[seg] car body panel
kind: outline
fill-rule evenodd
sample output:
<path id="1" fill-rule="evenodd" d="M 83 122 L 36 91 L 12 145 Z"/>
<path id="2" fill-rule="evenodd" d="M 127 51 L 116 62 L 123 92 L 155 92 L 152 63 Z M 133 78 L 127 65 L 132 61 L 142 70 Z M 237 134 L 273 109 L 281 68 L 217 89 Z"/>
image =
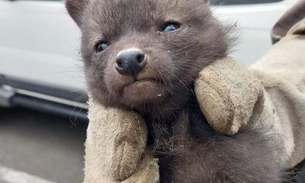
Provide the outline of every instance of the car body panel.
<path id="1" fill-rule="evenodd" d="M 79 90 L 84 90 L 85 86 L 84 78 L 81 70 L 82 66 L 78 52 L 80 45 L 80 32 L 78 28 L 68 15 L 62 3 L 55 1 L 0 1 L 0 22 L 1 26 L 0 33 L 0 74 L 12 76 L 41 83 L 45 83 L 57 87 L 69 88 Z"/>

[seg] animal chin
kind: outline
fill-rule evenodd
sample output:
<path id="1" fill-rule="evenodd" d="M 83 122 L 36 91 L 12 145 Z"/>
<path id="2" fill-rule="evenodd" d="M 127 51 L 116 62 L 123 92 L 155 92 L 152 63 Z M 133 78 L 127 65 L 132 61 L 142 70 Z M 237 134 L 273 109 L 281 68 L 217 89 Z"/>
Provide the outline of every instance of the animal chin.
<path id="1" fill-rule="evenodd" d="M 121 100 L 125 105 L 135 107 L 153 103 L 159 103 L 163 101 L 166 97 L 167 96 L 166 89 L 164 84 L 154 79 L 141 79 L 128 84 L 122 87 L 120 91 Z"/>

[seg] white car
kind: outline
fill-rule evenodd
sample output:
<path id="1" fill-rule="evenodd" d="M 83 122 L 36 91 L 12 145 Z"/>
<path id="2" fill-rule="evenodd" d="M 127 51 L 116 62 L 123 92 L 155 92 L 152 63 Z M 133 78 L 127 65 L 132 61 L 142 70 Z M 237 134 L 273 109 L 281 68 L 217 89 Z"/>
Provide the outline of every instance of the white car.
<path id="1" fill-rule="evenodd" d="M 64 114 L 86 118 L 86 114 L 78 111 L 87 111 L 82 109 L 86 109 L 86 89 L 79 52 L 80 42 L 80 33 L 78 28 L 68 15 L 61 0 L 0 0 L 0 106 L 23 106 L 55 113 Z M 214 14 L 221 19 L 224 23 L 236 23 L 239 37 L 238 44 L 234 49 L 233 57 L 247 65 L 249 65 L 261 57 L 271 45 L 270 32 L 273 25 L 287 9 L 299 0 L 212 0 Z"/>

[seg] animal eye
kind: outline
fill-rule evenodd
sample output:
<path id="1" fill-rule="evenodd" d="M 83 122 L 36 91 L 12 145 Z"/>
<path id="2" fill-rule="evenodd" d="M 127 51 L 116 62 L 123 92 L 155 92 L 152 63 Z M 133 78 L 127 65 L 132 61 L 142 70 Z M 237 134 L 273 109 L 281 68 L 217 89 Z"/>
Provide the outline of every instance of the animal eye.
<path id="1" fill-rule="evenodd" d="M 109 45 L 109 44 L 105 42 L 101 42 L 97 44 L 96 47 L 96 52 L 98 53 L 104 51 Z"/>
<path id="2" fill-rule="evenodd" d="M 169 32 L 174 31 L 180 28 L 180 24 L 175 22 L 169 22 L 165 24 L 162 28 L 162 32 Z"/>

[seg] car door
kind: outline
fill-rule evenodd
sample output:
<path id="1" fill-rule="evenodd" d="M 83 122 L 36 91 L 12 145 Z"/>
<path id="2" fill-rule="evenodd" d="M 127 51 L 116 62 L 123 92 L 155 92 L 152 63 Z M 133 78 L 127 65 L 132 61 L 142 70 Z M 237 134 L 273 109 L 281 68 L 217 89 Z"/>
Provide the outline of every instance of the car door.
<path id="1" fill-rule="evenodd" d="M 85 90 L 85 84 L 84 79 L 81 73 L 81 62 L 78 62 L 79 58 L 78 52 L 79 46 L 80 33 L 76 25 L 68 15 L 62 1 L 58 0 L 16 0 L 12 1 L 6 0 L 0 0 L 0 74 L 9 77 L 13 77 L 21 80 L 25 80 L 34 83 L 63 88 L 68 88 L 74 90 Z"/>
<path id="2" fill-rule="evenodd" d="M 270 48 L 271 44 L 270 32 L 273 26 L 276 22 L 291 6 L 295 4 L 299 0 L 210 0 L 214 6 L 213 10 L 218 18 L 222 20 L 223 23 L 228 24 L 232 24 L 236 23 L 236 28 L 234 34 L 237 38 L 236 45 L 233 49 L 233 57 L 240 61 L 249 66 L 260 58 Z"/>

